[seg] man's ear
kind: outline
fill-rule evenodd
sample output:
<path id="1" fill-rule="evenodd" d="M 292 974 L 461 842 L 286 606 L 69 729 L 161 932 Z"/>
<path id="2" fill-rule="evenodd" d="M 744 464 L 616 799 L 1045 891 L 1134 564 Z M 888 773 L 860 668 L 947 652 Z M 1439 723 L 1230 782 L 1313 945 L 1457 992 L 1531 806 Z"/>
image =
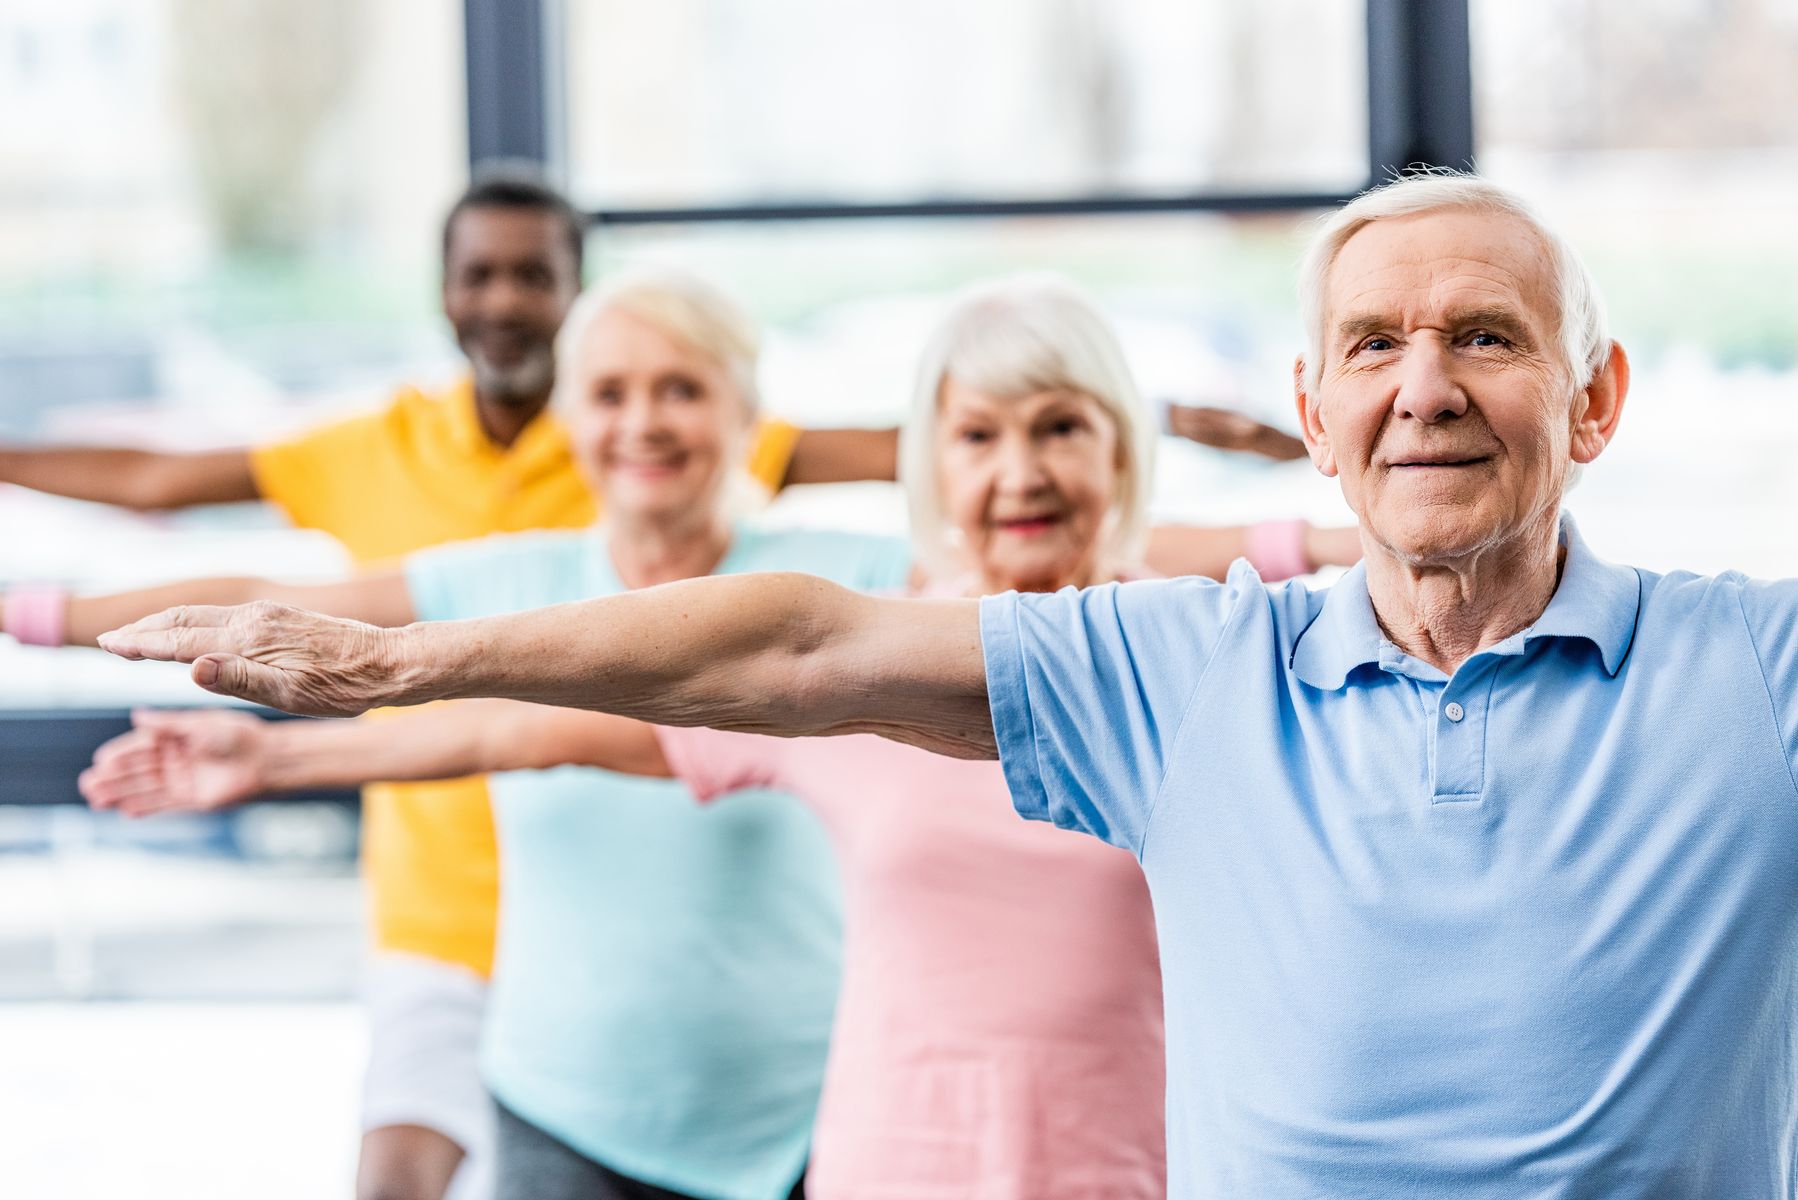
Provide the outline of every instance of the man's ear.
<path id="1" fill-rule="evenodd" d="M 1587 465 L 1599 456 L 1615 435 L 1624 407 L 1630 380 L 1630 365 L 1622 346 L 1613 340 L 1607 359 L 1595 373 L 1590 384 L 1576 397 L 1570 451 L 1573 462 Z"/>
<path id="2" fill-rule="evenodd" d="M 1306 389 L 1306 364 L 1302 355 L 1295 359 L 1293 370 L 1294 394 L 1302 437 L 1314 465 L 1324 476 L 1333 477 L 1337 474 L 1337 463 L 1321 415 L 1320 407 Z"/>

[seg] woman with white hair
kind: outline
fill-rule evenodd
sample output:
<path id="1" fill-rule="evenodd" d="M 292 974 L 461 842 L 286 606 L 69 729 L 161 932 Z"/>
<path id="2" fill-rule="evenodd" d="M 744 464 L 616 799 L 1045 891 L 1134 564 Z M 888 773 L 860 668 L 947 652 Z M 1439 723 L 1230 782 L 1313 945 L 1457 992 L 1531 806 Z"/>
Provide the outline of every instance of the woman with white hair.
<path id="1" fill-rule="evenodd" d="M 526 1200 L 691 1196 L 720 1200 L 780 1200 L 796 1190 L 807 1157 L 840 971 L 840 899 L 829 847 L 815 820 L 785 797 L 760 791 L 713 810 L 682 803 L 680 786 L 579 769 L 502 775 L 491 781 L 502 871 L 498 949 L 482 1041 L 482 1077 L 499 1104 L 498 1197 Z M 258 580 L 192 581 L 119 596 L 72 599 L 67 610 L 70 641 L 85 642 L 123 617 L 177 604 L 266 599 L 300 603 L 379 626 L 508 612 L 715 573 L 799 568 L 860 589 L 900 587 L 908 576 L 909 551 L 896 539 L 765 531 L 732 516 L 756 407 L 757 330 L 743 309 L 709 284 L 676 271 L 642 270 L 622 275 L 578 301 L 559 336 L 556 404 L 584 473 L 604 503 L 605 520 L 595 530 L 507 535 L 418 553 L 388 572 L 303 588 Z M 405 746 L 404 719 L 355 726 L 381 745 Z"/>
<path id="2" fill-rule="evenodd" d="M 139 812 L 172 804 L 227 803 L 266 790 L 345 782 L 367 775 L 407 778 L 580 764 L 648 776 L 679 776 L 703 801 L 751 787 L 794 793 L 820 816 L 835 849 L 846 896 L 845 972 L 806 1188 L 815 1197 L 974 1195 L 991 1198 L 1161 1197 L 1165 1191 L 1160 983 L 1152 914 L 1140 872 L 1128 852 L 1015 820 L 998 764 L 957 761 L 869 736 L 806 742 L 703 729 L 661 729 L 598 714 L 498 702 L 419 714 L 383 728 L 269 726 L 238 714 L 166 714 L 104 751 L 84 786 L 95 803 Z M 1096 310 L 1068 286 L 1026 278 L 975 291 L 955 306 L 926 349 L 900 452 L 918 558 L 937 582 L 921 593 L 959 596 L 1083 586 L 1140 573 L 1155 436 L 1113 334 Z M 1207 532 L 1213 549 L 1242 549 L 1243 533 Z"/>

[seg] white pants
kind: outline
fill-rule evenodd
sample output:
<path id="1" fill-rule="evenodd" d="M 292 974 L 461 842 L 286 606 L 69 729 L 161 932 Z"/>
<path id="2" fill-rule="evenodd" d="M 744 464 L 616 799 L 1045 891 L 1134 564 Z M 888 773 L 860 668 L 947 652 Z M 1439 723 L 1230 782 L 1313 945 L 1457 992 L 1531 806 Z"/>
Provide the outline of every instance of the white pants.
<path id="1" fill-rule="evenodd" d="M 417 1125 L 437 1131 L 462 1146 L 465 1156 L 445 1200 L 487 1200 L 493 1193 L 494 1112 L 478 1072 L 478 1050 L 488 985 L 481 977 L 465 968 L 416 955 L 383 951 L 371 955 L 366 967 L 362 994 L 369 1023 L 369 1059 L 364 1081 L 361 1121 L 363 1131 L 398 1125 Z"/>

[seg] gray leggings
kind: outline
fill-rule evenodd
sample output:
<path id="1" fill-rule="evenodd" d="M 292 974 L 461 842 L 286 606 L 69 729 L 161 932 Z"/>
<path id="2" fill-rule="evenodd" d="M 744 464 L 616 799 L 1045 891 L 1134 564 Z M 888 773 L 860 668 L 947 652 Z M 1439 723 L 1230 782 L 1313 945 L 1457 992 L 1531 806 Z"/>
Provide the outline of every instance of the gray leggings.
<path id="1" fill-rule="evenodd" d="M 497 1180 L 494 1200 L 696 1200 L 690 1196 L 626 1177 L 587 1157 L 522 1118 L 495 1100 L 497 1115 L 497 1138 L 495 1160 Z M 804 1200 L 803 1174 L 790 1193 L 789 1200 Z"/>

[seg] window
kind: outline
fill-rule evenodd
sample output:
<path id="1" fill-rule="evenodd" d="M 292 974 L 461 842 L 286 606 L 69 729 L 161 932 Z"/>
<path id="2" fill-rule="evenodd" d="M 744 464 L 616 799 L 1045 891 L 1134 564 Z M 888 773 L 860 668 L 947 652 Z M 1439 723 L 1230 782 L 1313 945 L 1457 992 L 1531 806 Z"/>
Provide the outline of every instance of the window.
<path id="1" fill-rule="evenodd" d="M 567 154 L 575 196 L 595 208 L 783 202 L 872 202 L 952 197 L 1009 198 L 1187 193 L 1203 190 L 1342 190 L 1358 186 L 1367 172 L 1365 33 L 1361 5 L 1312 0 L 1243 5 L 1220 0 L 992 0 L 988 2 L 859 0 L 831 5 L 785 0 L 749 5 L 682 0 L 646 6 L 623 0 L 587 0 L 566 6 Z M 1305 86 L 1291 86 L 1293 70 L 1303 70 Z"/>

